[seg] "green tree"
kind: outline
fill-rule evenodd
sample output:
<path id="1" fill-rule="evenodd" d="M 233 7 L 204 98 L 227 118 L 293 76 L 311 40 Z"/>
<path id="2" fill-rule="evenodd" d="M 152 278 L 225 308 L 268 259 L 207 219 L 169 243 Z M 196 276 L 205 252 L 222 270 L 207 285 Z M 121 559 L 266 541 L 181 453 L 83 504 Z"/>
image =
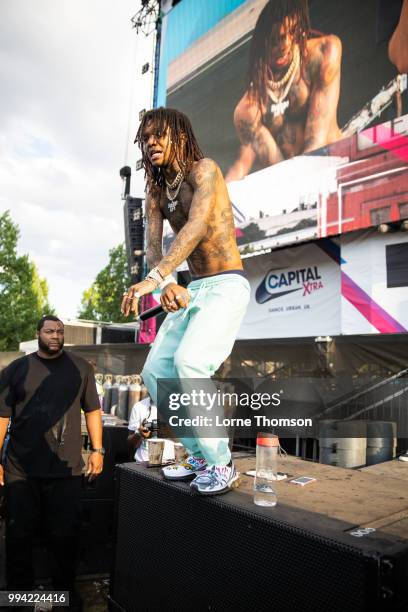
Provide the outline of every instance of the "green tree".
<path id="1" fill-rule="evenodd" d="M 48 289 L 47 282 L 39 277 L 35 264 L 29 260 L 27 255 L 17 256 L 17 245 L 20 233 L 17 225 L 12 221 L 9 210 L 0 215 L 0 351 L 17 350 L 20 342 L 34 338 L 38 319 L 45 313 L 50 314 L 54 313 L 48 302 Z"/>
<path id="2" fill-rule="evenodd" d="M 124 244 L 121 244 L 109 251 L 109 264 L 99 272 L 89 289 L 85 290 L 82 297 L 80 308 L 78 316 L 83 319 L 111 322 L 124 322 L 128 320 L 121 314 L 120 308 L 123 292 L 127 290 L 131 282 L 130 276 L 128 270 L 127 258 Z"/>

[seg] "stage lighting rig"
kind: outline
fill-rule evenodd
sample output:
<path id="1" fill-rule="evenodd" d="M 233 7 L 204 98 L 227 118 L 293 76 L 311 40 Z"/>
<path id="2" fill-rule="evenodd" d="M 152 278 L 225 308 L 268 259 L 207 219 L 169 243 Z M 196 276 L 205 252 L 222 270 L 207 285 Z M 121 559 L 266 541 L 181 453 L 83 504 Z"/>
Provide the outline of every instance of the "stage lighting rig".
<path id="1" fill-rule="evenodd" d="M 142 0 L 140 9 L 131 19 L 132 22 L 137 34 L 141 31 L 145 36 L 149 36 L 156 28 L 160 13 L 160 0 Z"/>
<path id="2" fill-rule="evenodd" d="M 125 166 L 120 169 L 120 176 L 122 180 L 124 183 L 124 191 L 122 197 L 122 199 L 126 199 L 130 192 L 131 169 L 129 166 Z"/>

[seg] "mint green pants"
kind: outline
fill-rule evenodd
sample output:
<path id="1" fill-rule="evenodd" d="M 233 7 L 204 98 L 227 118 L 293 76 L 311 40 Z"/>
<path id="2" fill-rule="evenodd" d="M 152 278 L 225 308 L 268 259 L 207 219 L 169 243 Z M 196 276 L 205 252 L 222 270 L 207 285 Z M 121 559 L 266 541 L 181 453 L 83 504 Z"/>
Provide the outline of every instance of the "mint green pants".
<path id="1" fill-rule="evenodd" d="M 189 306 L 174 313 L 168 314 L 160 329 L 146 361 L 142 373 L 143 380 L 155 404 L 157 404 L 157 379 L 180 379 L 181 386 L 192 379 L 208 379 L 203 384 L 207 391 L 211 385 L 213 393 L 216 389 L 209 379 L 230 354 L 249 302 L 250 288 L 248 281 L 238 274 L 223 274 L 190 282 L 188 287 L 191 297 Z M 207 437 L 198 437 L 192 427 L 190 436 L 180 439 L 192 455 L 204 457 L 209 465 L 227 465 L 232 457 L 226 432 L 217 427 L 212 436 L 210 431 Z M 202 409 L 202 416 L 209 416 L 205 408 L 195 408 L 193 416 L 197 416 Z"/>

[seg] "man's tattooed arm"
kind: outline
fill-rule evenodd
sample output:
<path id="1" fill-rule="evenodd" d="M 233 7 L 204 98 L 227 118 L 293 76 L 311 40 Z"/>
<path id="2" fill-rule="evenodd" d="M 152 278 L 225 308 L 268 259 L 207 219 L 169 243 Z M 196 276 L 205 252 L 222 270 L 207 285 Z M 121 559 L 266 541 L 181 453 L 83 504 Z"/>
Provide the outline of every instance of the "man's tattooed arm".
<path id="1" fill-rule="evenodd" d="M 256 159 L 260 162 L 261 166 L 266 167 L 277 162 L 282 160 L 283 156 L 272 135 L 268 129 L 262 122 L 262 115 L 257 103 L 246 93 L 236 107 L 234 115 L 234 123 L 241 145 L 238 157 L 231 167 L 228 171 L 226 177 L 227 182 L 241 179 L 249 173 Z"/>
<path id="2" fill-rule="evenodd" d="M 260 125 L 255 135 L 253 146 L 262 167 L 268 167 L 281 161 L 283 161 L 284 157 L 274 138 L 269 130 L 265 125 Z"/>
<path id="3" fill-rule="evenodd" d="M 312 151 L 329 143 L 329 134 L 335 130 L 337 125 L 337 112 L 340 90 L 341 62 L 342 49 L 340 39 L 333 35 L 327 36 L 321 48 L 321 57 L 316 68 L 310 98 L 308 115 L 305 128 L 305 136 L 304 153 Z"/>
<path id="4" fill-rule="evenodd" d="M 389 58 L 391 62 L 395 65 L 399 73 L 402 74 L 408 72 L 408 0 L 404 0 L 400 17 L 399 23 L 390 40 L 388 48 Z"/>
<path id="5" fill-rule="evenodd" d="M 193 196 L 189 213 L 188 221 L 178 233 L 167 254 L 158 264 L 159 270 L 164 277 L 174 271 L 182 262 L 186 260 L 206 235 L 208 230 L 211 212 L 215 204 L 217 180 L 219 170 L 215 162 L 206 157 L 195 164 L 195 166 L 188 176 L 188 181 L 191 185 L 193 189 Z"/>
<path id="6" fill-rule="evenodd" d="M 160 195 L 149 194 L 147 195 L 145 209 L 146 207 L 147 232 L 146 236 L 147 240 L 147 245 L 146 256 L 149 269 L 156 267 L 163 257 L 162 248 L 163 224 L 163 216 L 160 207 Z"/>
<path id="7" fill-rule="evenodd" d="M 237 116 L 235 123 L 236 130 L 241 142 L 243 146 L 252 144 L 255 136 L 256 131 L 256 127 L 255 122 L 248 119 L 248 117 L 241 116 Z"/>

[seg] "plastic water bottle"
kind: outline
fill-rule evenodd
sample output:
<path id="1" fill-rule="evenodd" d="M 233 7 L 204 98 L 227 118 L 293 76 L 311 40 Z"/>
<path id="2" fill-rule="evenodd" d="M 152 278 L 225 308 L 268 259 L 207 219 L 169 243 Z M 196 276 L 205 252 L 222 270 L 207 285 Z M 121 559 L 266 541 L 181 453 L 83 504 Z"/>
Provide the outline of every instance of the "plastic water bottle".
<path id="1" fill-rule="evenodd" d="M 122 381 L 122 377 L 121 375 L 117 375 L 116 377 L 115 375 L 115 381 L 113 385 L 112 384 L 111 395 L 111 403 L 110 412 L 113 416 L 117 414 L 117 410 L 119 398 L 119 388 Z"/>
<path id="2" fill-rule="evenodd" d="M 254 481 L 254 504 L 266 507 L 274 507 L 277 503 L 277 496 L 273 487 L 273 483 L 277 478 L 277 458 L 279 446 L 279 440 L 278 436 L 268 433 L 258 433 L 256 448 L 256 473 Z"/>
<path id="3" fill-rule="evenodd" d="M 129 396 L 128 377 L 123 376 L 120 382 L 118 392 L 118 400 L 116 412 L 116 416 L 123 420 L 127 420 L 128 410 L 128 400 Z"/>
<path id="4" fill-rule="evenodd" d="M 112 375 L 107 374 L 105 377 L 105 381 L 103 385 L 104 394 L 103 399 L 103 412 L 106 414 L 110 414 L 112 394 Z"/>
<path id="5" fill-rule="evenodd" d="M 141 377 L 138 375 L 131 375 L 131 383 L 129 389 L 129 410 L 130 412 L 135 403 L 140 402 L 141 388 Z"/>
<path id="6" fill-rule="evenodd" d="M 96 387 L 99 400 L 100 406 L 103 410 L 103 398 L 104 394 L 103 379 L 103 374 L 101 373 L 96 373 L 95 376 Z"/>

